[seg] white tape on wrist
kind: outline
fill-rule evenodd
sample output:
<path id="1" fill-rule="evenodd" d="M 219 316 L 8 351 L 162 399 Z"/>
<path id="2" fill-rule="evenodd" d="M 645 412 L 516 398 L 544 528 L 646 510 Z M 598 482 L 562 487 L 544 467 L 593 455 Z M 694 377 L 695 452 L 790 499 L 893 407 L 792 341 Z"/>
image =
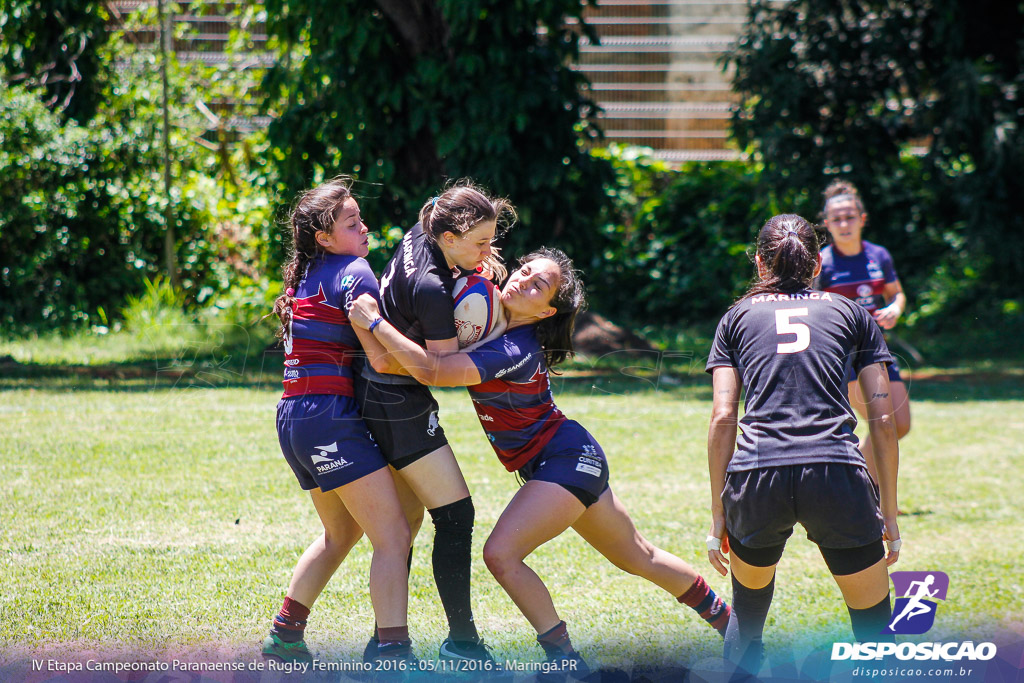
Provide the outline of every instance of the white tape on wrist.
<path id="1" fill-rule="evenodd" d="M 886 541 L 888 548 L 890 552 L 899 552 L 902 546 L 902 541 L 900 538 L 890 541 Z"/>
<path id="2" fill-rule="evenodd" d="M 722 546 L 722 540 L 709 534 L 706 538 L 706 544 L 709 551 L 720 550 Z"/>

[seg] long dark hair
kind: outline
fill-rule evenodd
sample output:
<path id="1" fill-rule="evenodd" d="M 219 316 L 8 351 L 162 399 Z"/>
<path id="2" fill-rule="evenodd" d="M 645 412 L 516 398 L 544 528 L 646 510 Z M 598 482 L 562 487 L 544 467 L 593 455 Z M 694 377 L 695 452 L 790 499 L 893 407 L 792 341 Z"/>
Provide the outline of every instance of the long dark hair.
<path id="1" fill-rule="evenodd" d="M 539 258 L 546 258 L 556 263 L 560 270 L 559 284 L 549 303 L 556 309 L 556 313 L 535 323 L 537 337 L 544 351 L 545 361 L 550 370 L 575 354 L 572 337 L 577 315 L 586 309 L 586 294 L 580 271 L 576 270 L 571 259 L 563 251 L 553 248 L 542 247 L 519 259 L 519 264 L 523 265 Z"/>
<path id="2" fill-rule="evenodd" d="M 813 283 L 820 243 L 817 228 L 801 216 L 793 214 L 775 215 L 765 223 L 759 233 L 756 244 L 756 251 L 766 275 L 757 274 L 757 279 L 740 300 L 751 296 L 770 293 L 791 293 L 810 288 Z"/>
<path id="3" fill-rule="evenodd" d="M 497 224 L 496 237 L 503 234 L 514 225 L 517 216 L 513 205 L 506 198 L 495 198 L 488 195 L 486 191 L 468 179 L 460 179 L 439 195 L 427 200 L 419 212 L 419 219 L 426 234 L 437 243 L 445 231 L 461 236 L 482 222 L 494 220 Z M 507 270 L 497 249 L 492 247 L 492 254 L 484 264 L 485 269 L 490 271 L 493 280 L 502 281 L 507 275 Z"/>
<path id="4" fill-rule="evenodd" d="M 277 336 L 282 339 L 292 321 L 292 311 L 295 298 L 294 294 L 311 265 L 325 254 L 315 237 L 318 230 L 330 234 L 339 211 L 345 201 L 352 197 L 351 188 L 353 180 L 347 176 L 338 176 L 299 195 L 290 213 L 289 220 L 292 235 L 291 258 L 283 268 L 283 281 L 284 293 L 275 300 L 274 311 L 282 323 Z"/>

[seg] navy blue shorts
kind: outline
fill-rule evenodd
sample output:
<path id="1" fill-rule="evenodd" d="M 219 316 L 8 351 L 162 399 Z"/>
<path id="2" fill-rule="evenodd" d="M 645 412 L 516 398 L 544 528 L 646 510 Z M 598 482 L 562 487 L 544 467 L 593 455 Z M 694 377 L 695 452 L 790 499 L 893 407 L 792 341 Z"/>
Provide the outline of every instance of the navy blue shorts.
<path id="1" fill-rule="evenodd" d="M 725 508 L 727 531 L 748 548 L 766 548 L 784 545 L 798 522 L 804 526 L 809 540 L 822 547 L 837 549 L 855 548 L 871 544 L 882 537 L 883 525 L 879 507 L 878 491 L 865 467 L 842 463 L 813 463 L 770 467 L 727 473 L 722 499 Z"/>
<path id="2" fill-rule="evenodd" d="M 901 370 L 896 358 L 896 354 L 892 354 L 893 359 L 892 363 L 887 364 L 887 372 L 890 383 L 897 382 L 903 382 L 901 375 Z M 847 383 L 856 382 L 858 378 L 855 370 L 851 365 L 847 377 Z"/>
<path id="3" fill-rule="evenodd" d="M 538 480 L 559 484 L 579 499 L 586 508 L 594 504 L 608 487 L 609 469 L 606 457 L 601 447 L 587 431 L 577 423 L 570 420 L 561 426 L 556 434 L 540 453 L 517 471 L 523 481 Z"/>
<path id="4" fill-rule="evenodd" d="M 346 396 L 317 394 L 299 396 L 282 399 L 277 406 L 277 430 L 283 454 L 304 491 L 318 488 L 326 492 L 350 483 L 387 466 L 387 464 L 361 418 L 354 399 Z"/>

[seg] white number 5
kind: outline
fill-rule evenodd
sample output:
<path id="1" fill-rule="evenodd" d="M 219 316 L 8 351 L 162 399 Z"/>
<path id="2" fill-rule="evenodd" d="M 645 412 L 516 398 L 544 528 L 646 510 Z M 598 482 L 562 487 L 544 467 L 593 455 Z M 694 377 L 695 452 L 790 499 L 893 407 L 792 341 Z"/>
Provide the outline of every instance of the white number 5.
<path id="1" fill-rule="evenodd" d="M 810 341 L 810 330 L 806 324 L 790 322 L 792 317 L 808 316 L 808 308 L 780 309 L 775 310 L 777 335 L 792 334 L 796 336 L 795 342 L 778 343 L 777 353 L 784 354 L 797 353 L 808 348 Z"/>

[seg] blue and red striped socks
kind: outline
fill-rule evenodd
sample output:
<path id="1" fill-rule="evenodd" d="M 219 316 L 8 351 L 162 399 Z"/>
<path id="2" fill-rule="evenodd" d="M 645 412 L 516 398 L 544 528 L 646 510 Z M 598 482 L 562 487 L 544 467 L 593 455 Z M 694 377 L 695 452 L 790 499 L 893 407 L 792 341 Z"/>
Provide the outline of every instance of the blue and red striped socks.
<path id="1" fill-rule="evenodd" d="M 560 655 L 567 655 L 574 652 L 565 621 L 560 621 L 555 627 L 544 633 L 537 636 L 537 640 L 550 660 Z"/>
<path id="2" fill-rule="evenodd" d="M 700 617 L 712 626 L 724 637 L 731 612 L 729 605 L 716 594 L 705 581 L 702 576 L 698 576 L 689 589 L 682 595 L 677 598 L 678 602 L 688 605 L 698 613 Z"/>
<path id="3" fill-rule="evenodd" d="M 305 628 L 310 611 L 308 607 L 286 596 L 279 612 L 273 619 L 271 633 L 279 638 L 283 643 L 294 643 L 303 640 Z"/>

